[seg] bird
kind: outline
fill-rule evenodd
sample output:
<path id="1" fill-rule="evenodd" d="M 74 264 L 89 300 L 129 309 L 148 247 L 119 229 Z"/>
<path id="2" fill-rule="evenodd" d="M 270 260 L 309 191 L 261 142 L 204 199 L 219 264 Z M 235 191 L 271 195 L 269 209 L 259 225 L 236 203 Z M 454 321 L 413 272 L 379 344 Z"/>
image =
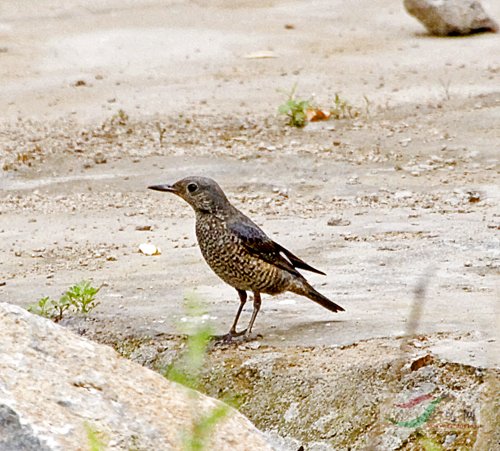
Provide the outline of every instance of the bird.
<path id="1" fill-rule="evenodd" d="M 195 226 L 197 239 L 202 255 L 209 266 L 219 278 L 237 290 L 240 303 L 229 333 L 223 336 L 226 341 L 242 336 L 249 338 L 261 305 L 261 293 L 276 295 L 287 291 L 304 296 L 332 312 L 345 311 L 342 307 L 315 290 L 298 270 L 305 270 L 315 273 L 325 275 L 325 273 L 309 265 L 286 248 L 274 241 L 256 224 L 252 220 L 230 203 L 226 195 L 216 181 L 208 177 L 190 176 L 173 183 L 148 186 L 150 190 L 172 193 L 184 200 L 194 209 L 196 220 Z M 247 301 L 247 292 L 253 292 L 253 311 L 247 328 L 238 333 L 237 325 L 244 306 Z"/>

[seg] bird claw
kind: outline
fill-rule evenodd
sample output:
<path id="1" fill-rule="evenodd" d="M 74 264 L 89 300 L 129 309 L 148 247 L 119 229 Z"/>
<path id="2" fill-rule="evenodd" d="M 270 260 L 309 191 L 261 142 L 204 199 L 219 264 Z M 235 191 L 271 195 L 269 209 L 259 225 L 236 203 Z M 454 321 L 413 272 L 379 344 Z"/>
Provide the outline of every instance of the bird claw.
<path id="1" fill-rule="evenodd" d="M 219 344 L 238 344 L 253 340 L 256 336 L 251 336 L 247 331 L 247 329 L 239 332 L 234 331 L 230 331 L 229 333 L 212 337 L 216 345 Z"/>

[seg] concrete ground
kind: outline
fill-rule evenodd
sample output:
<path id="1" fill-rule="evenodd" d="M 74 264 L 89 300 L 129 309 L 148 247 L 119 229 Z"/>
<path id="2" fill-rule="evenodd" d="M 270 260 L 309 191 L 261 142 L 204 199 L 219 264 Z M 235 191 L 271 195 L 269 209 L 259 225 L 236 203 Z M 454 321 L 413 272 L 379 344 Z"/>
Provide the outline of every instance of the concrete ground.
<path id="1" fill-rule="evenodd" d="M 238 304 L 236 292 L 216 278 L 206 266 L 195 243 L 193 213 L 178 199 L 146 190 L 146 186 L 195 174 L 215 177 L 233 202 L 264 228 L 269 235 L 314 266 L 326 271 L 327 277 L 305 274 L 314 286 L 347 310 L 335 315 L 296 295 L 266 296 L 255 329 L 264 344 L 281 347 L 349 344 L 376 337 L 400 336 L 407 331 L 416 286 L 424 278 L 429 285 L 417 327 L 417 333 L 453 332 L 461 338 L 438 343 L 436 352 L 448 359 L 484 366 L 497 366 L 499 353 L 495 351 L 499 312 L 499 211 L 498 156 L 500 145 L 500 35 L 487 34 L 464 38 L 431 38 L 397 1 L 361 2 L 354 9 L 349 2 L 315 1 L 214 1 L 208 6 L 200 2 L 119 1 L 89 2 L 75 1 L 5 2 L 0 6 L 0 152 L 4 170 L 0 172 L 0 299 L 25 306 L 45 295 L 55 297 L 82 278 L 104 285 L 95 315 L 105 331 L 126 330 L 133 334 L 176 333 L 184 316 L 183 298 L 193 292 L 202 300 L 218 334 L 228 331 Z M 360 113 L 356 118 L 314 123 L 302 130 L 290 129 L 275 112 L 295 83 L 298 97 L 310 98 L 327 109 L 338 92 Z M 150 241 L 162 249 L 162 255 L 149 257 L 138 253 L 139 244 Z M 494 18 L 500 18 L 500 3 L 483 2 Z M 273 58 L 254 58 L 256 52 L 272 52 Z M 327 225 L 341 218 L 344 225 Z"/>

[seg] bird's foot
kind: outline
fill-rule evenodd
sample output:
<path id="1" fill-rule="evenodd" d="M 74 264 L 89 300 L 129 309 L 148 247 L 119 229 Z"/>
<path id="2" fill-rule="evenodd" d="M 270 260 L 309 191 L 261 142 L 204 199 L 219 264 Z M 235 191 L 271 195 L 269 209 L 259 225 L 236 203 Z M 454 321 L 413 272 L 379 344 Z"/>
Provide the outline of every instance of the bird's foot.
<path id="1" fill-rule="evenodd" d="M 230 331 L 229 333 L 222 335 L 212 337 L 214 344 L 218 345 L 229 344 L 239 344 L 251 341 L 257 339 L 260 335 L 249 333 L 248 334 L 247 329 L 239 332 L 234 331 Z"/>

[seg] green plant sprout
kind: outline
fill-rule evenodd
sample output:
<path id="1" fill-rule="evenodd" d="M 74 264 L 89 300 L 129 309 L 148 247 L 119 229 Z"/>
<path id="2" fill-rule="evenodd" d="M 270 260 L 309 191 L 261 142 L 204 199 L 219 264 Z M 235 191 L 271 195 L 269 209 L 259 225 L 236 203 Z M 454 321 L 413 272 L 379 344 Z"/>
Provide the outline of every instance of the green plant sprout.
<path id="1" fill-rule="evenodd" d="M 342 98 L 336 92 L 333 102 L 333 106 L 326 112 L 313 104 L 311 100 L 295 99 L 296 83 L 288 94 L 288 98 L 286 102 L 279 106 L 278 110 L 280 114 L 288 116 L 288 125 L 300 128 L 305 126 L 308 121 L 313 121 L 333 119 L 352 119 L 359 116 L 361 113 L 346 100 Z M 365 101 L 367 105 L 367 111 L 370 105 L 365 96 Z"/>
<path id="2" fill-rule="evenodd" d="M 75 313 L 80 313 L 86 315 L 90 313 L 100 303 L 96 300 L 96 296 L 102 287 L 97 288 L 93 287 L 89 281 L 83 281 L 69 288 L 57 301 L 47 296 L 42 298 L 36 303 L 28 305 L 27 311 L 53 320 L 58 323 L 63 317 L 67 311 L 71 310 Z"/>
<path id="3" fill-rule="evenodd" d="M 308 108 L 310 108 L 311 104 L 310 100 L 296 99 L 295 94 L 297 85 L 295 84 L 292 89 L 288 94 L 288 98 L 283 104 L 279 106 L 278 111 L 281 114 L 288 116 L 288 125 L 295 127 L 301 128 L 305 126 L 307 122 L 307 116 L 306 112 Z"/>
<path id="4" fill-rule="evenodd" d="M 105 442 L 103 433 L 99 431 L 87 422 L 85 422 L 84 425 L 86 432 L 90 451 L 105 451 L 107 447 Z"/>
<path id="5" fill-rule="evenodd" d="M 155 122 L 155 126 L 158 132 L 159 136 L 159 144 L 161 148 L 163 145 L 164 138 L 167 131 L 167 129 L 160 121 L 156 121 L 158 122 Z"/>
<path id="6" fill-rule="evenodd" d="M 186 348 L 177 359 L 169 365 L 163 373 L 166 378 L 196 390 L 200 388 L 200 382 L 201 370 L 205 360 L 209 343 L 213 334 L 212 327 L 204 319 L 205 312 L 201 303 L 192 295 L 187 295 L 184 301 L 184 308 L 186 313 L 187 321 L 179 327 L 183 333 L 187 334 Z"/>
<path id="7" fill-rule="evenodd" d="M 183 447 L 184 451 L 201 451 L 209 449 L 207 443 L 211 434 L 218 423 L 224 419 L 229 412 L 230 406 L 223 404 L 214 408 L 207 414 L 202 416 L 193 422 L 191 430 L 189 433 L 184 435 Z"/>
<path id="8" fill-rule="evenodd" d="M 123 109 L 119 109 L 110 119 L 110 121 L 111 125 L 126 126 L 129 120 L 129 116 Z"/>
<path id="9" fill-rule="evenodd" d="M 359 116 L 359 112 L 346 100 L 341 98 L 337 92 L 334 98 L 334 106 L 330 110 L 331 118 L 336 119 L 351 119 L 355 118 Z"/>
<path id="10" fill-rule="evenodd" d="M 212 328 L 204 319 L 204 310 L 200 302 L 196 300 L 194 296 L 186 296 L 185 301 L 185 308 L 187 321 L 182 329 L 187 335 L 186 349 L 163 373 L 166 378 L 181 384 L 194 390 L 198 390 L 200 386 L 202 368 L 205 362 L 209 343 L 212 337 Z M 183 433 L 183 451 L 202 451 L 208 449 L 208 442 L 215 427 L 228 414 L 230 409 L 229 405 L 221 404 L 203 415 L 199 415 L 198 410 L 197 394 L 193 390 L 192 400 L 193 421 L 191 427 Z"/>
<path id="11" fill-rule="evenodd" d="M 67 303 L 71 306 L 73 306 L 77 313 L 87 314 L 95 308 L 98 304 L 95 299 L 98 292 L 99 292 L 100 288 L 96 288 L 91 285 L 90 281 L 83 281 L 73 286 L 67 291 L 63 295 L 60 299 L 60 302 Z"/>

